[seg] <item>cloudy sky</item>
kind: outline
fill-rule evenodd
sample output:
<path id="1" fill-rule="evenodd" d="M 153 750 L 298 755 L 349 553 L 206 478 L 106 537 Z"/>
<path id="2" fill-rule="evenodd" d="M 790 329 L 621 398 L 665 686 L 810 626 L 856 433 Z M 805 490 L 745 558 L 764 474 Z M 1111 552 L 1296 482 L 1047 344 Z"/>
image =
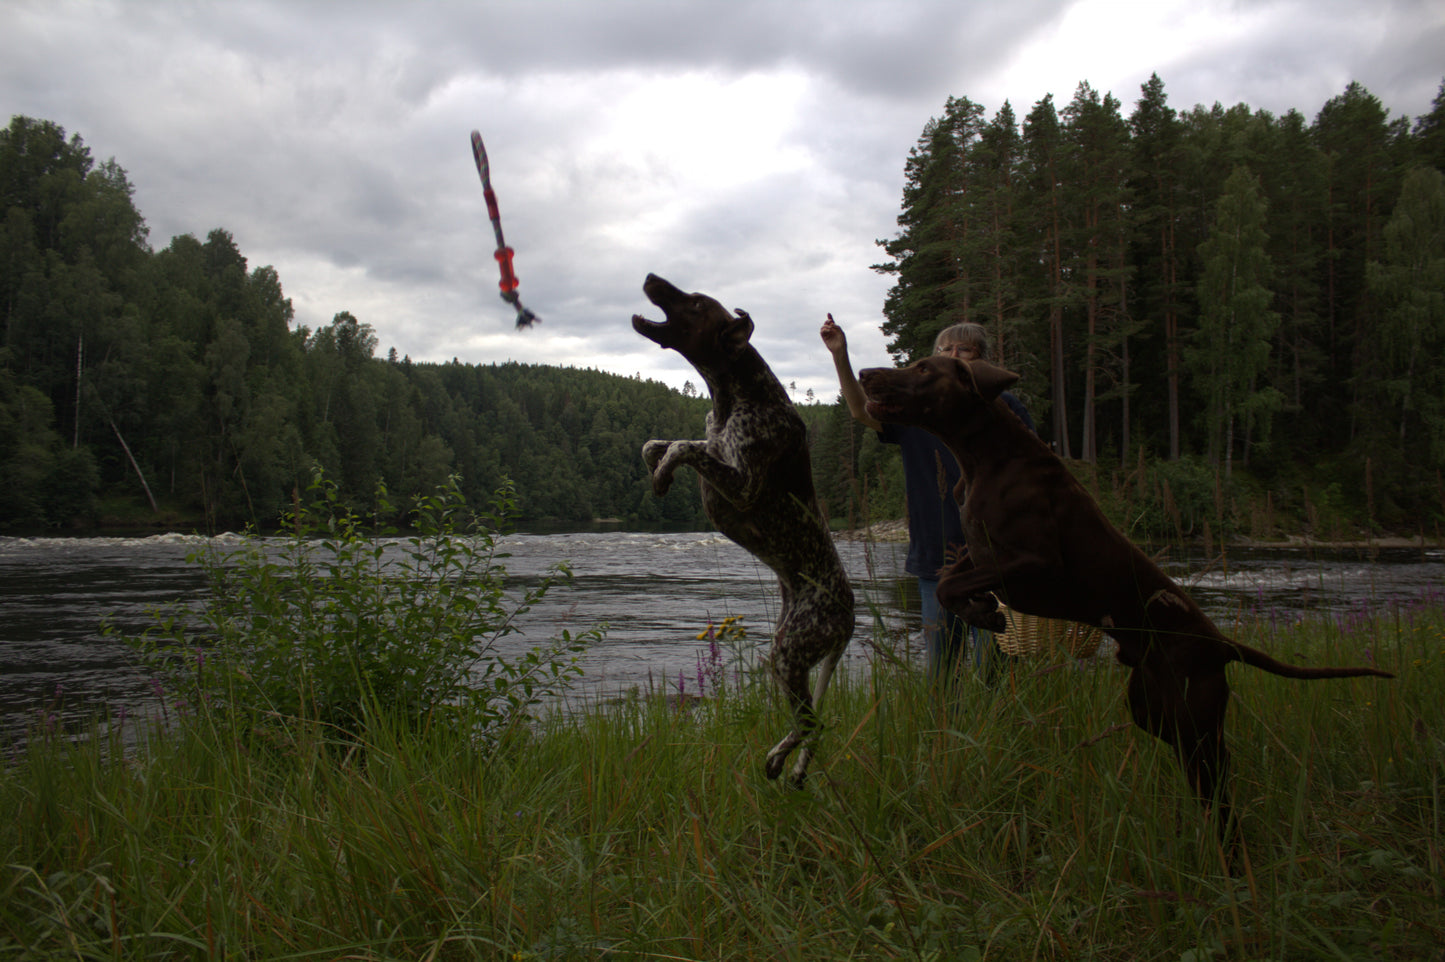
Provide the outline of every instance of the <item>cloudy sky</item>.
<path id="1" fill-rule="evenodd" d="M 756 343 L 782 380 L 831 400 L 837 388 L 816 331 L 828 311 L 848 330 L 857 363 L 886 363 L 881 308 L 890 279 L 869 269 L 883 257 L 874 241 L 895 235 L 906 155 L 948 96 L 968 96 L 992 115 L 1007 98 L 1020 116 L 1048 92 L 1062 108 L 1081 80 L 1119 97 L 1127 115 L 1152 71 L 1159 73 L 1174 108 L 1218 102 L 1313 115 L 1356 79 L 1397 116 L 1426 113 L 1445 73 L 1445 4 L 1437 0 L 740 0 L 524 0 L 481 2 L 92 2 L 0 0 L 0 103 L 7 113 L 54 121 L 127 170 L 156 250 L 177 234 L 229 230 L 252 266 L 274 265 L 302 323 L 316 329 L 344 309 L 375 328 L 380 345 L 419 360 L 520 361 L 594 368 L 682 385 L 695 372 L 631 331 L 633 312 L 659 317 L 639 291 L 648 271 L 752 313 Z M 544 322 L 521 332 L 498 294 L 493 238 L 468 143 L 473 127 L 483 134 L 524 301 Z"/>

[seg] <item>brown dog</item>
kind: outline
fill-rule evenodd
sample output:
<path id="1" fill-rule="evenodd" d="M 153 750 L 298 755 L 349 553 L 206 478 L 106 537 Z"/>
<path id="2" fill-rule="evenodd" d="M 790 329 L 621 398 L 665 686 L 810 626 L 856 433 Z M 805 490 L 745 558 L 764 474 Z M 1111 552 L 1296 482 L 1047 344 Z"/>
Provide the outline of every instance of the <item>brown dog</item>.
<path id="1" fill-rule="evenodd" d="M 968 548 L 965 556 L 943 572 L 937 592 L 940 603 L 981 628 L 1004 629 L 997 599 L 1024 613 L 1079 622 L 1101 628 L 1118 642 L 1117 660 L 1133 669 L 1126 690 L 1134 723 L 1175 748 L 1191 786 L 1207 806 L 1215 802 L 1221 840 L 1232 842 L 1227 778 L 1229 759 L 1223 727 L 1229 692 L 1224 666 L 1236 660 L 1288 678 L 1311 679 L 1394 675 L 1374 668 L 1307 668 L 1285 664 L 1225 636 L 1185 592 L 1106 519 L 1091 496 L 1044 443 L 1026 429 L 999 397 L 1019 376 L 991 364 L 934 355 L 903 369 L 868 369 L 859 374 L 870 414 L 879 421 L 918 425 L 939 436 L 956 456 L 963 475 L 955 491 Z"/>
<path id="2" fill-rule="evenodd" d="M 781 604 L 768 667 L 786 695 L 794 715 L 793 729 L 766 757 L 766 776 L 778 778 L 790 753 L 801 745 L 790 779 L 795 786 L 802 784 L 810 758 L 816 708 L 855 627 L 853 592 L 817 503 L 806 439 L 806 427 L 775 375 L 749 342 L 754 326 L 745 311 L 728 312 L 718 301 L 701 293 L 685 293 L 657 275 L 647 276 L 643 293 L 667 316 L 664 323 L 633 316 L 634 330 L 665 348 L 675 349 L 697 369 L 708 385 L 713 403 L 703 440 L 648 440 L 642 451 L 656 496 L 666 493 L 678 467 L 690 466 L 699 474 L 704 509 L 719 530 L 769 567 L 778 576 Z M 814 691 L 808 690 L 809 673 L 820 665 Z"/>

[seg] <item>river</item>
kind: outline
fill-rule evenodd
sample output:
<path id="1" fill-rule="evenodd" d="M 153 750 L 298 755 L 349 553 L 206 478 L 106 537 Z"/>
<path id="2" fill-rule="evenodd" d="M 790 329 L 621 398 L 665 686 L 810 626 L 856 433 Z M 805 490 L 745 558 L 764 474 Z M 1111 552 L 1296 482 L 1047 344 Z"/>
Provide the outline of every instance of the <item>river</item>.
<path id="1" fill-rule="evenodd" d="M 606 624 L 606 636 L 585 655 L 579 696 L 606 697 L 639 686 L 692 687 L 706 644 L 695 637 L 709 624 L 740 615 L 752 641 L 765 646 L 778 606 L 776 581 L 768 570 L 716 532 L 666 533 L 596 531 L 575 533 L 506 535 L 501 544 L 509 577 L 517 589 L 536 584 L 554 562 L 568 560 L 575 574 L 571 585 L 557 588 L 521 620 L 522 633 L 506 640 L 519 646 Z M 185 559 L 207 542 L 200 536 L 166 534 L 143 537 L 0 538 L 0 746 L 15 740 L 43 714 L 72 727 L 103 710 L 143 711 L 154 705 L 153 682 L 132 660 L 124 643 L 101 632 L 105 619 L 121 632 L 136 634 L 153 624 L 153 611 L 174 602 L 200 602 L 204 587 L 200 572 Z M 1346 613 L 1416 598 L 1445 586 L 1445 551 L 1433 548 L 1378 550 L 1230 549 L 1223 558 L 1166 557 L 1163 564 L 1225 628 L 1241 610 L 1285 615 L 1305 611 Z M 839 549 L 858 598 L 859 627 L 843 665 L 862 663 L 871 637 L 883 636 L 916 647 L 918 620 L 912 580 L 902 573 L 904 544 L 840 540 Z"/>

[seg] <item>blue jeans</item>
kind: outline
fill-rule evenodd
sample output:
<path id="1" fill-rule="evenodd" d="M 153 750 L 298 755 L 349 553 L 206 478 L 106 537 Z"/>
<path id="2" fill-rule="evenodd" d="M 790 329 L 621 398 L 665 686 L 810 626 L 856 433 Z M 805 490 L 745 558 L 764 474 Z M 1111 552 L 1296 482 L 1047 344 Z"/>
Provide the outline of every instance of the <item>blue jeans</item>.
<path id="1" fill-rule="evenodd" d="M 966 651 L 971 651 L 972 670 L 979 672 L 984 683 L 991 686 L 996 682 L 1004 664 L 1004 657 L 999 649 L 993 632 L 972 627 L 956 614 L 940 605 L 936 597 L 938 580 L 919 577 L 918 582 L 928 670 L 932 679 L 952 681 L 960 674 L 959 669 Z"/>

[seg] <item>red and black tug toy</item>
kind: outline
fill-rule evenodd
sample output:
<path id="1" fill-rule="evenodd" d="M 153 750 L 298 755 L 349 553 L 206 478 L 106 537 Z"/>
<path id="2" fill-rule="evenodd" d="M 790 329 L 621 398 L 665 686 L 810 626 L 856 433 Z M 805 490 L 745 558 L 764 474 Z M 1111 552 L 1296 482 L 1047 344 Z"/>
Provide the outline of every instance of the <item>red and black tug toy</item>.
<path id="1" fill-rule="evenodd" d="M 501 276 L 500 280 L 501 298 L 516 309 L 516 328 L 528 327 L 542 319 L 521 304 L 517 289 L 519 283 L 513 267 L 513 250 L 505 243 L 496 196 L 490 182 L 489 162 L 480 133 L 475 130 L 470 133 L 473 153 L 482 184 L 488 213 L 495 235 L 497 246 L 494 256 L 498 263 Z"/>

